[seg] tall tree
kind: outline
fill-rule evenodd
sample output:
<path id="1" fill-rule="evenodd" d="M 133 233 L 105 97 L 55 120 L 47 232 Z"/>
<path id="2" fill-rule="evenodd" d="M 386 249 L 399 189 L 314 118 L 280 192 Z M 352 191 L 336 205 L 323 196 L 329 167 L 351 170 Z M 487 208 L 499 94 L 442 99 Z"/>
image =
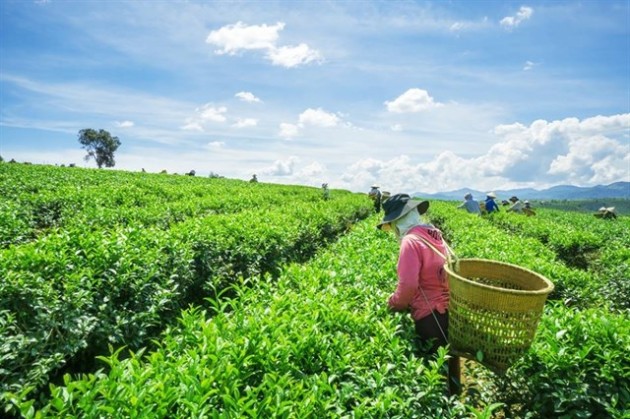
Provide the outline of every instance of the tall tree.
<path id="1" fill-rule="evenodd" d="M 88 153 L 85 157 L 86 162 L 91 156 L 95 159 L 99 169 L 103 167 L 111 167 L 115 166 L 114 154 L 115 152 L 121 144 L 121 143 L 118 137 L 113 137 L 109 132 L 102 129 L 97 131 L 93 129 L 83 129 L 79 131 L 78 137 L 83 148 L 86 149 Z"/>

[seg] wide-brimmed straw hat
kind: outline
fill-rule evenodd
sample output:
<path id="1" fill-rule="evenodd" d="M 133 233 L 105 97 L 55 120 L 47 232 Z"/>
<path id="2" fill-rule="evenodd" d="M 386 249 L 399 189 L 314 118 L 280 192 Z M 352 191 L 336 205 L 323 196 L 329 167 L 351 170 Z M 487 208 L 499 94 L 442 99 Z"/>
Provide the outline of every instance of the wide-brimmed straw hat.
<path id="1" fill-rule="evenodd" d="M 488 192 L 486 195 L 486 196 L 494 199 L 495 197 L 496 199 L 496 194 L 493 192 Z"/>
<path id="2" fill-rule="evenodd" d="M 424 201 L 414 200 L 407 194 L 396 194 L 389 197 L 383 204 L 384 216 L 382 221 L 377 226 L 380 230 L 384 224 L 390 223 L 402 217 L 415 208 L 422 215 L 429 209 L 429 201 Z"/>

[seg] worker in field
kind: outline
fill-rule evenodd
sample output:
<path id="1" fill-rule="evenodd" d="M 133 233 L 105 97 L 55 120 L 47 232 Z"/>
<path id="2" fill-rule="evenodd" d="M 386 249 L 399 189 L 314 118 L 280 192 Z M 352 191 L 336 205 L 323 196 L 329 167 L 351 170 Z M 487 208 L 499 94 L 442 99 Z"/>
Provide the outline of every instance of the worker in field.
<path id="1" fill-rule="evenodd" d="M 467 193 L 464 197 L 464 202 L 456 208 L 461 209 L 465 209 L 470 213 L 474 214 L 481 215 L 481 209 L 480 205 L 478 201 L 474 199 L 471 193 Z"/>
<path id="2" fill-rule="evenodd" d="M 520 199 L 516 196 L 512 196 L 509 200 L 511 204 L 507 211 L 509 212 L 522 213 L 523 207 L 524 206 L 523 202 L 519 200 Z"/>
<path id="3" fill-rule="evenodd" d="M 531 206 L 530 202 L 527 200 L 524 201 L 524 207 L 523 205 L 522 211 L 525 215 L 529 216 L 533 216 L 536 214 L 532 207 Z"/>
<path id="4" fill-rule="evenodd" d="M 605 219 L 616 219 L 617 217 L 615 210 L 615 207 L 601 207 L 594 215 L 595 217 Z"/>
<path id="5" fill-rule="evenodd" d="M 330 196 L 330 192 L 327 183 L 322 183 L 322 195 L 324 200 L 329 200 Z"/>
<path id="6" fill-rule="evenodd" d="M 484 202 L 484 208 L 486 213 L 500 212 L 499 211 L 499 207 L 495 200 L 497 195 L 493 192 L 488 192 L 486 195 L 486 199 Z"/>
<path id="7" fill-rule="evenodd" d="M 373 200 L 374 204 L 374 210 L 377 214 L 381 212 L 382 200 L 382 194 L 379 188 L 381 188 L 376 184 L 372 184 L 370 192 L 369 190 L 368 196 Z"/>
<path id="8" fill-rule="evenodd" d="M 253 174 L 251 179 L 248 181 L 251 183 L 256 183 L 258 182 L 257 175 L 255 174 Z"/>
<path id="9" fill-rule="evenodd" d="M 433 225 L 423 222 L 421 215 L 427 212 L 429 201 L 412 200 L 408 194 L 392 195 L 383 205 L 384 215 L 377 228 L 386 231 L 391 231 L 399 241 L 400 247 L 397 265 L 397 273 L 398 279 L 395 291 L 388 299 L 388 307 L 395 312 L 409 312 L 415 324 L 415 331 L 423 348 L 427 348 L 429 354 L 435 354 L 440 346 L 445 346 L 448 342 L 448 320 L 449 286 L 444 266 L 446 258 L 450 258 L 450 249 L 444 240 L 441 231 Z M 448 363 L 448 381 L 450 394 L 458 394 L 460 390 L 460 366 L 458 357 L 451 357 Z"/>

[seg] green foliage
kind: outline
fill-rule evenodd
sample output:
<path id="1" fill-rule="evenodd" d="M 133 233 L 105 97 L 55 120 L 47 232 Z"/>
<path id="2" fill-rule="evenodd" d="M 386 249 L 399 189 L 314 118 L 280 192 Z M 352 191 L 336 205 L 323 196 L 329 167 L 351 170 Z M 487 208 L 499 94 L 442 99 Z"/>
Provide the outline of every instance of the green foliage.
<path id="1" fill-rule="evenodd" d="M 394 285 L 392 269 L 373 269 L 384 261 L 395 264 L 396 242 L 375 229 L 373 220 L 362 225 L 307 264 L 289 266 L 278 279 L 260 278 L 249 288 L 235 287 L 238 298 L 222 301 L 212 300 L 214 316 L 210 317 L 201 309 L 184 311 L 178 326 L 164 332 L 157 351 L 136 354 L 125 360 L 118 353 L 102 358 L 108 369 L 82 377 L 65 377 L 63 386 L 53 386 L 49 403 L 36 413 L 45 416 L 97 416 L 112 412 L 125 417 L 155 416 L 160 417 L 202 417 L 216 414 L 225 417 L 390 417 L 396 418 L 467 417 L 465 407 L 455 399 L 446 398 L 444 373 L 447 354 L 444 350 L 428 361 L 417 355 L 412 337 L 414 332 L 407 316 L 389 313 L 383 303 Z M 25 403 L 22 414 L 29 413 Z"/>
<path id="2" fill-rule="evenodd" d="M 432 202 L 428 215 L 441 229 L 459 257 L 486 258 L 520 265 L 550 278 L 556 287 L 548 302 L 531 349 L 500 378 L 470 359 L 465 362 L 465 391 L 460 398 L 445 396 L 446 350 L 430 358 L 420 354 L 409 315 L 387 311 L 386 300 L 395 287 L 397 244 L 394 238 L 374 228 L 378 215 L 371 215 L 371 203 L 364 194 L 336 191 L 327 202 L 321 199 L 321 188 L 296 187 L 222 179 L 20 165 L 0 165 L 0 395 L 5 413 L 33 417 L 428 417 L 463 418 L 626 417 L 630 414 L 629 307 L 630 220 L 625 216 L 606 223 L 589 215 L 537 208 L 536 218 L 505 214 L 480 218 L 455 209 L 456 203 Z M 56 377 L 61 368 L 70 373 Z"/>
<path id="3" fill-rule="evenodd" d="M 13 213 L 15 219 L 31 222 L 36 214 L 51 214 L 42 203 L 57 202 L 50 226 L 37 222 L 38 229 L 47 232 L 29 235 L 30 240 L 14 240 L 0 251 L 0 321 L 0 367 L 5 378 L 0 385 L 0 390 L 18 392 L 29 386 L 40 389 L 60 367 L 88 367 L 94 364 L 94 355 L 105 353 L 109 344 L 135 350 L 148 343 L 188 305 L 219 294 L 240 278 L 278 272 L 282 264 L 292 260 L 304 260 L 350 226 L 357 217 L 365 217 L 369 212 L 369 203 L 359 195 L 344 193 L 328 205 L 311 202 L 319 193 L 315 188 L 261 185 L 254 193 L 227 196 L 221 200 L 205 198 L 213 193 L 214 180 L 187 178 L 188 182 L 202 182 L 185 193 L 181 193 L 181 186 L 191 186 L 184 180 L 168 187 L 169 180 L 155 174 L 150 190 L 142 191 L 142 184 L 110 181 L 111 187 L 95 195 L 104 206 L 76 208 L 69 203 L 82 202 L 83 191 L 67 183 L 74 175 L 56 182 L 66 193 L 62 196 L 46 190 L 35 181 L 19 197 L 36 210 L 21 218 L 20 213 Z M 245 182 L 220 180 L 224 187 L 236 190 Z M 104 180 L 121 174 L 91 171 Z M 41 174 L 74 171 L 50 167 Z M 172 195 L 172 201 L 156 205 L 166 195 Z M 9 206 L 5 215 L 18 208 Z M 13 231 L 24 225 L 16 222 Z"/>
<path id="4" fill-rule="evenodd" d="M 620 198 L 592 199 L 582 200 L 554 200 L 535 203 L 534 204 L 537 208 L 553 209 L 567 212 L 587 213 L 592 216 L 600 207 L 615 207 L 618 215 L 630 215 L 630 196 L 624 199 Z"/>
<path id="5" fill-rule="evenodd" d="M 480 393 L 473 400 L 504 403 L 503 413 L 508 417 L 606 417 L 619 418 L 627 416 L 630 403 L 630 365 L 627 354 L 630 349 L 630 335 L 627 306 L 628 285 L 628 227 L 621 223 L 593 224 L 588 216 L 553 212 L 548 215 L 555 219 L 555 223 L 548 221 L 546 211 L 538 211 L 537 219 L 510 214 L 503 217 L 478 217 L 456 212 L 454 204 L 432 203 L 430 215 L 434 221 L 440 224 L 460 257 L 480 257 L 517 264 L 544 275 L 553 281 L 557 290 L 549 297 L 560 301 L 548 303 L 532 347 L 518 363 L 511 368 L 505 378 L 493 377 L 485 371 L 473 370 Z M 589 260 L 587 270 L 567 267 L 554 251 L 568 243 L 580 243 L 581 240 L 599 246 Z"/>
<path id="6" fill-rule="evenodd" d="M 513 369 L 509 378 L 513 383 L 501 397 L 510 397 L 514 405 L 519 405 L 522 412 L 536 412 L 539 417 L 627 417 L 630 400 L 630 359 L 627 355 L 630 350 L 630 319 L 628 312 L 615 314 L 596 309 L 580 311 L 565 308 L 561 305 L 549 305 L 539 329 L 539 335 L 531 350 Z"/>
<path id="7" fill-rule="evenodd" d="M 78 139 L 83 148 L 87 150 L 86 161 L 91 157 L 94 158 L 99 169 L 103 167 L 111 167 L 115 166 L 114 152 L 115 152 L 121 144 L 120 140 L 116 137 L 111 135 L 108 131 L 101 129 L 97 131 L 93 129 L 83 129 L 79 131 Z"/>

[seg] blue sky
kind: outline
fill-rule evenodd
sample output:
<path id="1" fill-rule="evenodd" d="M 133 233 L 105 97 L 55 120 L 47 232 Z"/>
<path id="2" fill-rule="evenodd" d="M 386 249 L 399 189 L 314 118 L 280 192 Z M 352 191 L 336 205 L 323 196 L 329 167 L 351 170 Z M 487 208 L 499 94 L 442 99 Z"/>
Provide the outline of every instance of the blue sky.
<path id="1" fill-rule="evenodd" d="M 439 192 L 467 187 L 483 190 L 523 187 L 543 188 L 560 184 L 587 186 L 630 180 L 630 6 L 628 1 L 279 1 L 177 1 L 1 0 L 0 5 L 0 155 L 6 160 L 97 167 L 77 142 L 79 129 L 105 129 L 121 140 L 114 169 L 177 173 L 193 170 L 201 177 L 211 172 L 231 178 L 249 179 L 254 172 L 262 182 L 320 186 L 366 192 L 374 182 L 390 192 Z"/>

